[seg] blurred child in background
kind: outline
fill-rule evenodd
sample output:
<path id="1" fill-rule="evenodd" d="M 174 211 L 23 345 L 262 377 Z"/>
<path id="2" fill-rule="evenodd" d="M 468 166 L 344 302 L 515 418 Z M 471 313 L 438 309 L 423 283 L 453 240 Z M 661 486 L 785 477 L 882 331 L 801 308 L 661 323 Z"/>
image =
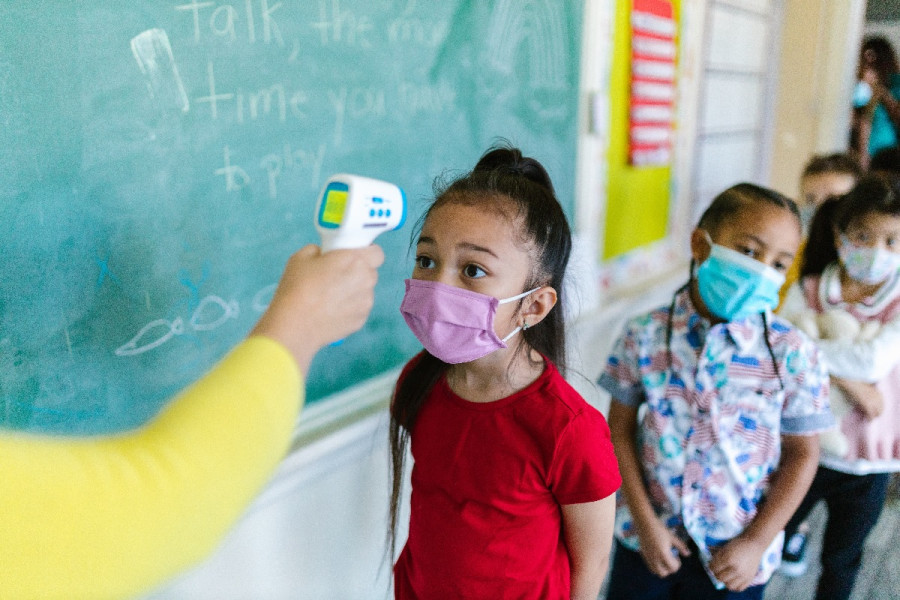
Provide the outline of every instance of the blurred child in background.
<path id="1" fill-rule="evenodd" d="M 789 540 L 786 573 L 798 575 L 805 570 L 803 551 L 806 539 L 800 526 L 818 500 L 825 500 L 828 510 L 821 560 L 822 568 L 816 598 L 839 600 L 849 598 L 860 567 L 865 539 L 876 523 L 885 502 L 890 474 L 900 472 L 900 176 L 876 173 L 863 178 L 846 196 L 826 202 L 815 216 L 805 252 L 800 282 L 790 290 L 781 311 L 788 319 L 798 319 L 807 310 L 819 314 L 849 313 L 858 324 L 874 326 L 872 336 L 818 340 L 817 344 L 827 360 L 832 384 L 841 389 L 853 408 L 838 423 L 846 441 L 840 455 L 823 452 L 812 487 L 785 530 Z"/>

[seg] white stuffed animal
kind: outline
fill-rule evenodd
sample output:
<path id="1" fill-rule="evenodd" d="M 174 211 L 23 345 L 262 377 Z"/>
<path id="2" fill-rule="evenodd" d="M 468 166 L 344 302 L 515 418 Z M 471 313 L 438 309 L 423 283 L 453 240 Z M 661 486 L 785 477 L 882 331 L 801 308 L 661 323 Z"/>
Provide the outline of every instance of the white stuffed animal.
<path id="1" fill-rule="evenodd" d="M 881 324 L 876 321 L 868 321 L 861 323 L 847 311 L 840 309 L 831 309 L 819 314 L 809 310 L 789 318 L 801 330 L 815 340 L 839 340 L 853 342 L 871 340 L 878 332 Z M 845 456 L 849 448 L 847 438 L 839 429 L 840 420 L 852 410 L 852 405 L 837 386 L 832 385 L 829 395 L 831 410 L 839 426 L 821 434 L 820 441 L 822 450 L 832 455 L 841 457 Z"/>

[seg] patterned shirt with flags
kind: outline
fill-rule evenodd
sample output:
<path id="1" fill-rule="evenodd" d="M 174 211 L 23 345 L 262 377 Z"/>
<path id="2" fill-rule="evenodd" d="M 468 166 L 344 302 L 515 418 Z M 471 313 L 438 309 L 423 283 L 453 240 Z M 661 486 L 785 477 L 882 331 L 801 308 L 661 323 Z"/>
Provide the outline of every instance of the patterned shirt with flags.
<path id="1" fill-rule="evenodd" d="M 666 348 L 670 306 L 628 321 L 598 382 L 617 402 L 639 408 L 638 447 L 649 496 L 660 519 L 687 541 L 688 535 L 697 547 L 704 565 L 711 559 L 710 551 L 740 534 L 755 516 L 768 487 L 770 475 L 779 466 L 781 435 L 811 435 L 834 426 L 828 403 L 828 374 L 817 347 L 806 337 L 781 318 L 767 314 L 769 343 L 776 360 L 775 365 L 765 342 L 762 315 L 754 315 L 739 321 L 713 325 L 696 311 L 686 289 L 677 294 L 672 305 L 670 348 Z M 628 510 L 620 493 L 615 534 L 625 546 L 638 551 L 638 539 Z M 753 586 L 765 583 L 779 564 L 784 533 L 778 535 L 764 554 Z"/>

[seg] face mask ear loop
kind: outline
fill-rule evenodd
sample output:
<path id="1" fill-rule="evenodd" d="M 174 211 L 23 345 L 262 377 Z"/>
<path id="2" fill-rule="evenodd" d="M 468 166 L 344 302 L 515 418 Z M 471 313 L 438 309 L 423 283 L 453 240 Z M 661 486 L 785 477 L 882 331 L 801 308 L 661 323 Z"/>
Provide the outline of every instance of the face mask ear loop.
<path id="1" fill-rule="evenodd" d="M 500 300 L 498 300 L 498 304 L 503 304 L 517 300 L 523 298 L 538 290 L 543 286 L 539 286 L 532 289 L 515 296 Z"/>
<path id="2" fill-rule="evenodd" d="M 498 305 L 515 301 L 525 297 L 541 288 L 543 286 L 539 286 L 515 296 L 506 299 L 498 300 Z M 501 340 L 504 344 L 515 335 L 519 332 L 526 330 L 528 327 L 527 322 L 522 326 L 517 327 Z"/>
<path id="3" fill-rule="evenodd" d="M 522 328 L 524 327 L 517 327 L 511 331 L 508 335 L 501 340 L 504 344 L 515 335 L 524 329 Z"/>

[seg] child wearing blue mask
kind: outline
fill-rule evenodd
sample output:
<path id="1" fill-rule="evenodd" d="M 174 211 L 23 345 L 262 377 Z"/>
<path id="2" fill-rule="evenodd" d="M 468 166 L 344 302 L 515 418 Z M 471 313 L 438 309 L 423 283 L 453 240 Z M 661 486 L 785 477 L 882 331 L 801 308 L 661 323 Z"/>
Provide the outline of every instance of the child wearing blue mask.
<path id="1" fill-rule="evenodd" d="M 572 243 L 569 228 L 546 171 L 538 162 L 511 148 L 497 148 L 484 155 L 474 169 L 442 190 L 421 221 L 412 278 L 408 280 L 400 312 L 426 350 L 411 360 L 400 376 L 391 405 L 392 501 L 390 537 L 392 557 L 407 447 L 413 456 L 411 508 L 408 539 L 394 567 L 395 598 L 575 599 L 596 600 L 606 571 L 612 540 L 616 490 L 621 483 L 606 421 L 565 380 L 564 276 Z"/>
<path id="2" fill-rule="evenodd" d="M 809 492 L 786 529 L 789 539 L 797 540 L 797 559 L 790 574 L 799 574 L 803 569 L 801 537 L 792 537 L 818 500 L 825 500 L 828 513 L 821 558 L 822 568 L 816 598 L 840 600 L 850 597 L 860 567 L 865 539 L 876 523 L 884 505 L 890 474 L 900 472 L 900 178 L 895 175 L 866 175 L 845 197 L 825 203 L 815 215 L 805 253 L 800 283 L 790 290 L 781 313 L 787 318 L 799 319 L 803 313 L 850 314 L 861 329 L 868 328 L 873 334 L 847 338 L 822 340 L 817 342 L 828 363 L 832 384 L 842 390 L 851 407 L 838 424 L 847 443 L 824 447 L 819 467 Z"/>
<path id="3" fill-rule="evenodd" d="M 623 479 L 616 525 L 617 544 L 607 596 L 608 600 L 762 598 L 765 583 L 778 565 L 785 524 L 801 501 L 815 472 L 818 455 L 818 433 L 831 425 L 826 369 L 814 344 L 770 311 L 778 304 L 778 292 L 800 242 L 801 230 L 796 204 L 774 191 L 744 183 L 727 189 L 713 200 L 691 235 L 692 265 L 688 282 L 676 292 L 670 304 L 628 322 L 598 383 L 612 394 L 609 421 Z"/>

